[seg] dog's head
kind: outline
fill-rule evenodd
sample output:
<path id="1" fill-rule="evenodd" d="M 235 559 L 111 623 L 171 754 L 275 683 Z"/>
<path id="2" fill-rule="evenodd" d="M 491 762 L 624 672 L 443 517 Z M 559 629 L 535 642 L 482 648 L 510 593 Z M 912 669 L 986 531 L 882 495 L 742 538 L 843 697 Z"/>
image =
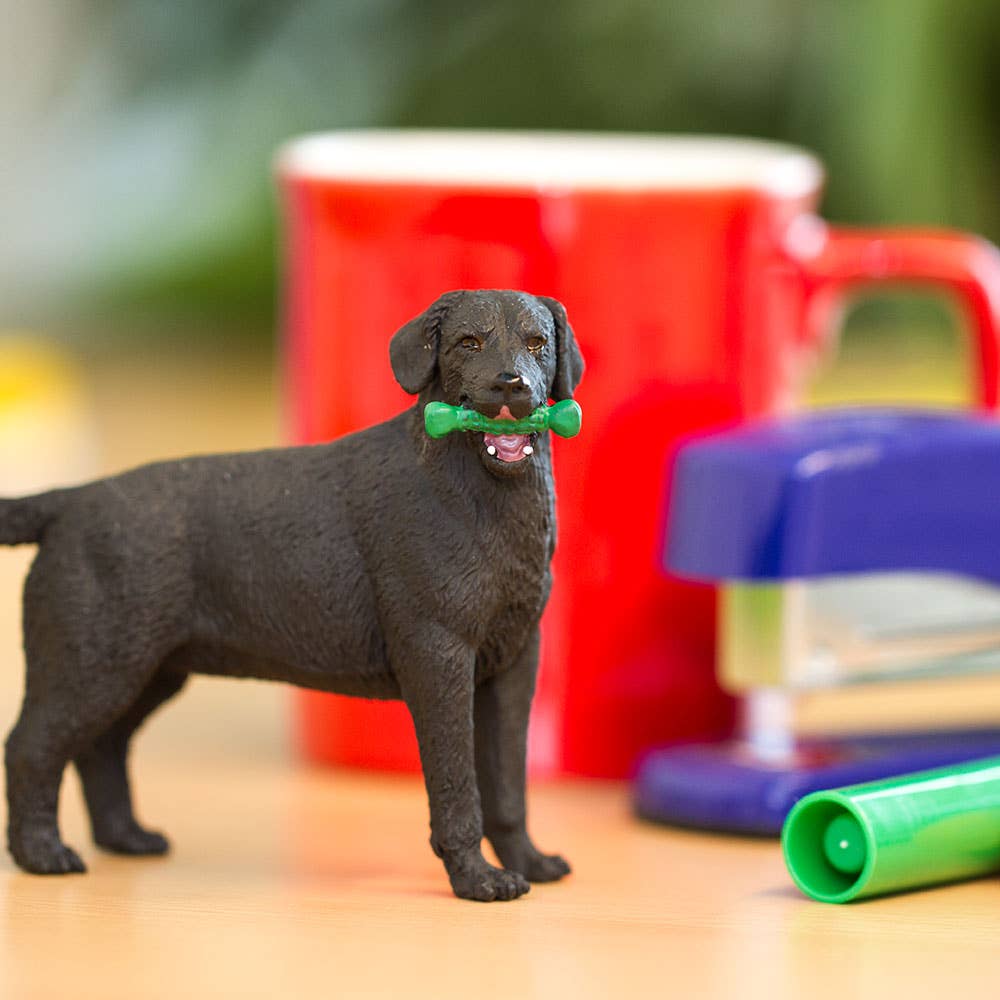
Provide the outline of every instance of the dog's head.
<path id="1" fill-rule="evenodd" d="M 390 343 L 390 357 L 396 380 L 408 392 L 475 410 L 491 418 L 519 420 L 550 400 L 570 399 L 584 371 L 584 363 L 562 305 L 554 299 L 508 290 L 449 291 L 397 332 Z M 499 476 L 519 473 L 531 464 L 536 435 L 469 433 L 464 435 L 478 451 L 486 468 Z"/>

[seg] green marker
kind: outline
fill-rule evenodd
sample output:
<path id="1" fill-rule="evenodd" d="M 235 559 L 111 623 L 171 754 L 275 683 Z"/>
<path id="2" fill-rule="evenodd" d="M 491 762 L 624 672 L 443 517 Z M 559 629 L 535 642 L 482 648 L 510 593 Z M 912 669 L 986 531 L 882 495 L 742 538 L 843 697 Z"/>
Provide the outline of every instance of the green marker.
<path id="1" fill-rule="evenodd" d="M 887 893 L 1000 872 L 1000 756 L 810 795 L 799 801 L 787 816 L 781 837 L 786 864 L 795 883 L 808 897 L 825 902 L 840 903 Z"/>
<path id="2" fill-rule="evenodd" d="M 476 411 L 439 402 L 428 403 L 424 410 L 425 429 L 431 438 L 441 438 L 454 431 L 470 431 L 497 434 L 526 434 L 549 430 L 565 439 L 579 434 L 582 421 L 582 411 L 578 403 L 571 399 L 566 399 L 549 406 L 540 406 L 525 418 L 516 421 L 491 419 Z"/>

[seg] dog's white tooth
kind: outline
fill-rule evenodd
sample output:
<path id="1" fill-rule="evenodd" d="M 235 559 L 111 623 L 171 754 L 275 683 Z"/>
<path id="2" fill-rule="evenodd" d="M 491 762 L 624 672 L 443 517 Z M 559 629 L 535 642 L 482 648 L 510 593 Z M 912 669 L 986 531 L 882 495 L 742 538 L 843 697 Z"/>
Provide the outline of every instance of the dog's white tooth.
<path id="1" fill-rule="evenodd" d="M 496 446 L 491 445 L 487 447 L 487 453 L 491 456 L 495 456 L 497 452 Z"/>
<path id="2" fill-rule="evenodd" d="M 523 455 L 529 456 L 533 454 L 533 448 L 530 444 L 523 447 Z"/>

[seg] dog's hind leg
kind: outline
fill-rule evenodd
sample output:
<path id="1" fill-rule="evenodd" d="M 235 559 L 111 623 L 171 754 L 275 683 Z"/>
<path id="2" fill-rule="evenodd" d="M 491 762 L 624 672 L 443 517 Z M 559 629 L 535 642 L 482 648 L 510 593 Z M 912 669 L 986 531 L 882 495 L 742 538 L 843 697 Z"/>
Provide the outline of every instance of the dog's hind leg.
<path id="1" fill-rule="evenodd" d="M 66 674 L 48 671 L 44 684 L 33 684 L 29 667 L 29 683 L 19 719 L 7 740 L 5 758 L 7 777 L 8 818 L 8 847 L 14 859 L 23 869 L 36 874 L 61 874 L 84 871 L 85 867 L 75 852 L 61 842 L 57 815 L 59 790 L 66 764 L 86 748 L 120 716 L 138 696 L 150 674 L 123 668 L 114 691 L 105 685 L 67 682 Z M 72 673 L 75 678 L 86 677 L 87 670 Z"/>
<path id="2" fill-rule="evenodd" d="M 97 672 L 77 665 L 73 670 L 42 670 L 29 651 L 28 685 L 20 716 L 7 741 L 5 757 L 7 777 L 8 818 L 8 848 L 20 867 L 35 874 L 62 874 L 86 870 L 76 853 L 61 842 L 58 829 L 58 795 L 65 767 L 128 710 L 150 680 L 150 671 L 118 663 L 114 683 L 103 683 L 92 675 Z M 111 674 L 109 669 L 102 680 L 107 681 Z"/>
<path id="3" fill-rule="evenodd" d="M 137 821 L 134 814 L 127 765 L 128 748 L 132 736 L 150 714 L 181 690 L 187 678 L 186 672 L 162 666 L 130 708 L 107 729 L 97 737 L 89 747 L 75 757 L 74 763 L 80 776 L 90 819 L 93 838 L 98 846 L 110 852 L 133 855 L 155 855 L 164 853 L 170 848 L 167 839 L 160 833 L 144 829 Z"/>
<path id="4" fill-rule="evenodd" d="M 162 656 L 144 647 L 127 651 L 120 646 L 76 637 L 70 617 L 57 618 L 29 602 L 26 588 L 25 647 L 27 669 L 25 695 L 20 716 L 6 743 L 8 818 L 8 847 L 15 861 L 27 871 L 39 874 L 60 874 L 85 870 L 81 859 L 60 840 L 57 815 L 59 790 L 66 765 L 129 710 L 151 679 Z"/>
<path id="5" fill-rule="evenodd" d="M 27 871 L 38 874 L 60 874 L 85 871 L 85 866 L 75 851 L 63 844 L 59 835 L 57 819 L 58 797 L 63 773 L 70 754 L 58 714 L 51 711 L 47 705 L 26 698 L 18 721 L 7 740 L 5 751 L 8 809 L 8 847 L 16 863 Z"/>

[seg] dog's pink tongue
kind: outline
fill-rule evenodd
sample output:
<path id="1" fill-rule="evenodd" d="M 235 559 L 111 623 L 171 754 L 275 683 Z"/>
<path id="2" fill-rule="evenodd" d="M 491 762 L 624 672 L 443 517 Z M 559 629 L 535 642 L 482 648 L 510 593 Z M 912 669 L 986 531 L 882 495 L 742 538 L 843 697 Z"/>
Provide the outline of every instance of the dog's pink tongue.
<path id="1" fill-rule="evenodd" d="M 528 436 L 519 434 L 499 435 L 488 433 L 484 435 L 484 442 L 487 448 L 492 447 L 496 449 L 496 456 L 505 462 L 517 462 L 525 457 L 523 449 L 528 444 Z M 496 419 L 513 421 L 514 417 L 506 403 L 499 412 Z"/>
<path id="2" fill-rule="evenodd" d="M 507 463 L 519 461 L 525 457 L 524 450 L 528 443 L 528 436 L 522 434 L 500 435 L 484 433 L 484 442 L 487 448 L 492 447 L 496 449 L 496 457 Z"/>

